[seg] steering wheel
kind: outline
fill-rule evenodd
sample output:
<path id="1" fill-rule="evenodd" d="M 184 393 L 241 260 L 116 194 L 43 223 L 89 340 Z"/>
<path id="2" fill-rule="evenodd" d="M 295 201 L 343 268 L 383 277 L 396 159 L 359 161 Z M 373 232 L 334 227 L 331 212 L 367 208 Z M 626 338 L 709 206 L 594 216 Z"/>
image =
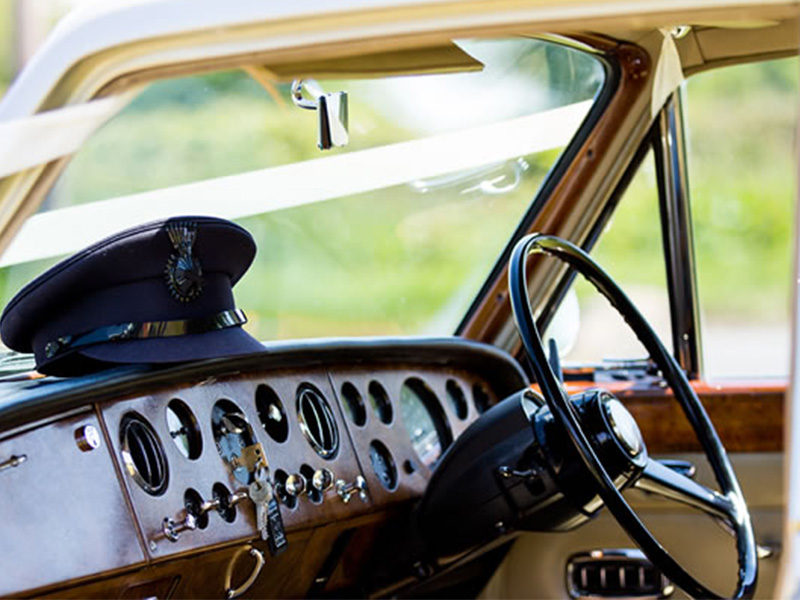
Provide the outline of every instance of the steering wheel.
<path id="1" fill-rule="evenodd" d="M 720 596 L 708 589 L 684 569 L 654 537 L 632 509 L 612 480 L 582 424 L 580 416 L 559 379 L 550 366 L 531 309 L 525 268 L 528 255 L 536 253 L 550 255 L 568 264 L 587 279 L 617 310 L 647 350 L 680 404 L 708 458 L 721 492 L 703 486 L 639 452 L 638 456 L 643 459 L 643 469 L 635 470 L 634 480 L 625 483 L 698 508 L 722 521 L 735 536 L 738 560 L 738 577 L 735 598 L 752 598 L 757 580 L 757 549 L 750 515 L 739 484 L 725 450 L 704 408 L 675 359 L 665 348 L 652 328 L 626 295 L 605 271 L 585 252 L 569 242 L 554 236 L 531 234 L 519 240 L 513 251 L 509 268 L 509 291 L 516 324 L 543 396 L 556 422 L 562 426 L 575 450 L 596 484 L 599 495 L 618 522 L 649 558 L 671 581 L 693 597 L 716 598 Z M 626 428 L 628 437 L 633 429 L 640 444 L 641 438 L 632 415 L 622 408 L 618 400 L 612 400 L 616 405 L 614 418 Z"/>

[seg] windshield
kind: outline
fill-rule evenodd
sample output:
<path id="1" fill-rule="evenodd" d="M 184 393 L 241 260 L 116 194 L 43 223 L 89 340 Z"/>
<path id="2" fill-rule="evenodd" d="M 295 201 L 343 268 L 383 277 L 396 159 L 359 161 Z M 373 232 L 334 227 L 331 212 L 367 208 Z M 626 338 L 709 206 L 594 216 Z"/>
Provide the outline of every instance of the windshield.
<path id="1" fill-rule="evenodd" d="M 317 88 L 330 95 L 346 91 L 349 108 L 348 144 L 323 151 L 318 148 L 319 115 L 294 104 L 289 78 L 273 77 L 268 69 L 230 71 L 154 83 L 89 139 L 65 169 L 37 215 L 31 218 L 1 260 L 0 287 L 5 303 L 26 282 L 64 256 L 110 234 L 136 224 L 170 216 L 207 214 L 236 220 L 253 234 L 259 249 L 255 263 L 235 289 L 237 304 L 249 315 L 248 331 L 261 340 L 352 335 L 452 334 L 556 159 L 580 126 L 604 82 L 603 65 L 592 56 L 539 39 L 461 40 L 455 46 L 471 60 L 455 73 L 317 81 Z"/>

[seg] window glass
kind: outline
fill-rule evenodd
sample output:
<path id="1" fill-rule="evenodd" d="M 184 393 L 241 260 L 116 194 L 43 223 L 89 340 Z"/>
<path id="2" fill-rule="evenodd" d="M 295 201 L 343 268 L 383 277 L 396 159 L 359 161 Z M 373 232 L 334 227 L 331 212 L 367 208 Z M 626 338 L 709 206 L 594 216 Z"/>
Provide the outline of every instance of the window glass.
<path id="1" fill-rule="evenodd" d="M 29 238 L 41 223 L 57 224 L 58 235 L 27 240 L 32 254 L 14 260 L 19 263 L 0 272 L 0 290 L 6 301 L 25 281 L 62 256 L 97 239 L 134 224 L 173 215 L 206 214 L 234 218 L 252 232 L 258 245 L 257 260 L 236 288 L 237 303 L 249 316 L 248 330 L 262 340 L 345 335 L 452 334 L 552 165 L 582 122 L 603 84 L 605 73 L 601 63 L 588 54 L 538 39 L 458 41 L 457 46 L 475 61 L 474 67 L 460 72 L 412 76 L 318 81 L 325 93 L 348 92 L 350 144 L 322 153 L 317 147 L 317 113 L 293 105 L 289 83 L 282 78 L 262 86 L 241 70 L 154 83 L 92 138 L 64 171 L 40 212 L 25 225 Z"/>
<path id="2" fill-rule="evenodd" d="M 686 88 L 689 170 L 701 318 L 704 370 L 706 378 L 769 376 L 788 375 L 789 363 L 793 211 L 796 194 L 795 132 L 797 113 L 798 59 L 785 59 L 713 70 L 689 79 Z"/>
<path id="3" fill-rule="evenodd" d="M 592 257 L 609 273 L 647 319 L 667 348 L 671 348 L 670 318 L 660 218 L 657 179 L 652 149 L 647 153 L 591 253 Z M 605 361 L 647 358 L 647 352 L 624 321 L 599 292 L 582 278 L 577 277 L 573 286 L 575 295 L 562 304 L 550 328 L 550 335 L 558 328 L 565 328 L 568 318 L 574 330 L 574 342 L 560 352 L 566 362 L 582 364 L 599 364 Z M 577 298 L 579 316 L 577 321 L 567 316 L 571 311 L 574 316 L 573 298 Z"/>

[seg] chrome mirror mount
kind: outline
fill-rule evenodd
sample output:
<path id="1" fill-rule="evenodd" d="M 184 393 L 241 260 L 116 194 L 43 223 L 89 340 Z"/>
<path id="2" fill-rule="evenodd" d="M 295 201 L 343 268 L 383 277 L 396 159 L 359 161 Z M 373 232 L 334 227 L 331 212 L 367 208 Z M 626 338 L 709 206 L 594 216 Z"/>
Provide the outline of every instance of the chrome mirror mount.
<path id="1" fill-rule="evenodd" d="M 349 141 L 349 126 L 348 97 L 346 92 L 326 93 L 314 79 L 298 79 L 293 81 L 291 89 L 292 102 L 298 107 L 309 110 L 316 110 L 318 114 L 318 140 L 317 144 L 320 150 L 326 150 L 336 147 L 346 146 Z"/>

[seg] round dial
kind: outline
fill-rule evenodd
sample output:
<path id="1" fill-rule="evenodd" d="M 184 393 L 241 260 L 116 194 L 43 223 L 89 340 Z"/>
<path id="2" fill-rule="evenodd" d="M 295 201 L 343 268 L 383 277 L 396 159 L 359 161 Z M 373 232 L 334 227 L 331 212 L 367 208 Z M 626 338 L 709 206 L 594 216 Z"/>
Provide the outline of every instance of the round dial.
<path id="1" fill-rule="evenodd" d="M 249 484 L 251 480 L 251 475 L 245 466 L 241 465 L 236 466 L 236 461 L 241 455 L 243 449 L 254 443 L 254 436 L 251 428 L 243 412 L 233 402 L 226 400 L 219 400 L 212 409 L 212 428 L 217 448 L 222 459 L 228 463 L 236 479 L 244 484 Z"/>
<path id="2" fill-rule="evenodd" d="M 188 459 L 194 460 L 200 456 L 202 449 L 202 438 L 195 418 L 192 412 L 184 402 L 178 399 L 174 399 L 169 402 L 166 411 L 166 418 L 169 434 L 179 452 Z"/>
<path id="3" fill-rule="evenodd" d="M 369 456 L 374 471 L 381 484 L 389 491 L 393 491 L 397 485 L 397 471 L 391 455 L 385 445 L 376 440 L 371 443 L 369 450 Z"/>
<path id="4" fill-rule="evenodd" d="M 434 392 L 420 379 L 413 378 L 406 381 L 401 389 L 400 400 L 400 409 L 404 425 L 413 447 L 423 464 L 431 468 L 438 460 L 452 440 L 452 435 L 442 408 Z"/>

